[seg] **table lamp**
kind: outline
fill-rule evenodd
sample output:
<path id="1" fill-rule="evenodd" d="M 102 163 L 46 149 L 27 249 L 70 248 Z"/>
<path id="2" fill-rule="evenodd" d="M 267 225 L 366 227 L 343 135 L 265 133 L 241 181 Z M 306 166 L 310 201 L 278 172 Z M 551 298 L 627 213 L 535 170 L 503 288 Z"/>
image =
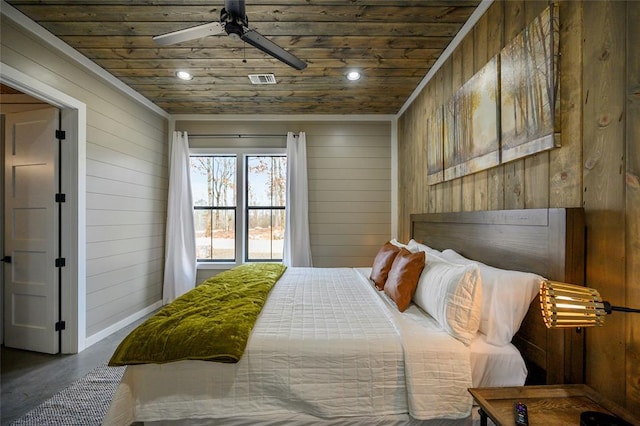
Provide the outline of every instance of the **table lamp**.
<path id="1" fill-rule="evenodd" d="M 599 293 L 596 289 L 547 280 L 543 280 L 540 286 L 540 302 L 544 324 L 549 328 L 583 327 L 604 325 L 606 315 L 616 311 L 640 313 L 640 309 L 635 309 L 611 305 L 608 301 L 603 301 Z M 625 421 L 617 417 L 604 413 L 593 411 L 584 411 L 580 417 L 580 426 L 598 426 L 631 425 Z"/>
<path id="2" fill-rule="evenodd" d="M 608 301 L 603 301 L 599 293 L 596 289 L 547 280 L 543 280 L 540 287 L 540 301 L 543 319 L 547 328 L 600 326 L 604 325 L 606 315 L 616 311 L 640 313 L 640 309 L 635 309 L 611 305 Z"/>

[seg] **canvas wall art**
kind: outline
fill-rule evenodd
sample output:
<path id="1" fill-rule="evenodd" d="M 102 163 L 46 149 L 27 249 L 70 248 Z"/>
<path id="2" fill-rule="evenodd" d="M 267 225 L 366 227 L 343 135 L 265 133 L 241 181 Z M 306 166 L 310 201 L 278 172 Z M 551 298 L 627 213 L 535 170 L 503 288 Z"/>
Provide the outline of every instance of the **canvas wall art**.
<path id="1" fill-rule="evenodd" d="M 427 119 L 426 143 L 427 149 L 427 184 L 432 185 L 444 181 L 443 136 L 443 111 L 442 107 L 437 107 Z"/>
<path id="2" fill-rule="evenodd" d="M 449 180 L 492 167 L 500 164 L 500 151 L 498 111 L 499 106 L 498 73 L 499 60 L 497 56 L 492 58 L 489 62 L 454 94 L 453 101 L 453 111 L 445 112 L 446 120 L 450 120 L 450 114 L 453 113 L 453 138 L 445 131 L 447 135 L 445 143 L 444 164 L 444 179 Z"/>
<path id="3" fill-rule="evenodd" d="M 506 162 L 559 146 L 559 138 L 555 138 L 554 127 L 555 103 L 558 86 L 557 60 L 558 56 L 559 25 L 557 6 L 549 7 L 506 46 L 500 53 L 501 65 L 500 75 L 501 85 L 501 130 L 502 162 Z"/>

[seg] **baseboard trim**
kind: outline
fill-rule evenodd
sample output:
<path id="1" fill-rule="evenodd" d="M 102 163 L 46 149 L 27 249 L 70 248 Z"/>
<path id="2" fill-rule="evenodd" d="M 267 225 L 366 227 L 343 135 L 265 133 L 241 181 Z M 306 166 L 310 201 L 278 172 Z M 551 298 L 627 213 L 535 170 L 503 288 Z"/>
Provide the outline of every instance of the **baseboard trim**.
<path id="1" fill-rule="evenodd" d="M 143 317 L 156 310 L 162 306 L 162 301 L 160 300 L 142 310 L 137 312 L 105 329 L 86 338 L 85 343 L 85 349 L 107 337 Z"/>

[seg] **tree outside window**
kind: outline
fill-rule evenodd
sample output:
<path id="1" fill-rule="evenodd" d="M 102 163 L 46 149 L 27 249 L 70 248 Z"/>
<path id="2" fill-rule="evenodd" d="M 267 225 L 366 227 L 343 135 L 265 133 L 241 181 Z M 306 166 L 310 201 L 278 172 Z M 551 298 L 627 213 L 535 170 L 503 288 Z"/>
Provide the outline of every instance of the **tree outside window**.
<path id="1" fill-rule="evenodd" d="M 236 193 L 236 156 L 191 156 L 191 174 L 196 234 L 196 256 L 199 261 L 233 261 L 236 257 L 235 249 Z"/>
<path id="2" fill-rule="evenodd" d="M 282 261 L 285 229 L 286 185 L 286 155 L 244 155 L 244 176 L 240 176 L 237 169 L 238 159 L 237 155 L 191 155 L 191 176 L 196 234 L 196 255 L 199 262 L 237 262 L 238 237 L 243 238 L 245 252 L 243 257 L 245 261 Z M 239 203 L 236 197 L 240 177 L 243 177 L 245 198 L 244 203 Z M 243 235 L 236 235 L 237 223 L 244 223 Z"/>
<path id="3" fill-rule="evenodd" d="M 247 260 L 251 261 L 264 260 L 282 260 L 283 254 L 285 223 L 286 189 L 286 156 L 247 156 L 247 230 L 246 234 L 247 242 Z"/>

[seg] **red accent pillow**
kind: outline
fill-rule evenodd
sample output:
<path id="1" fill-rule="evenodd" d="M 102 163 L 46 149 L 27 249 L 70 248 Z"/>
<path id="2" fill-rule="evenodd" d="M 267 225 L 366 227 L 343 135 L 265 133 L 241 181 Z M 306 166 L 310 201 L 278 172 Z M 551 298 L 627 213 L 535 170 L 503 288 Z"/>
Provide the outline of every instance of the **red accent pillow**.
<path id="1" fill-rule="evenodd" d="M 383 289 L 393 262 L 395 258 L 400 251 L 400 248 L 388 242 L 381 247 L 374 260 L 370 278 L 379 290 Z"/>
<path id="2" fill-rule="evenodd" d="M 384 287 L 384 291 L 391 299 L 395 301 L 399 311 L 403 312 L 410 304 L 417 287 L 420 275 L 425 265 L 426 256 L 424 251 L 412 253 L 407 250 L 402 248 L 394 260 Z"/>

